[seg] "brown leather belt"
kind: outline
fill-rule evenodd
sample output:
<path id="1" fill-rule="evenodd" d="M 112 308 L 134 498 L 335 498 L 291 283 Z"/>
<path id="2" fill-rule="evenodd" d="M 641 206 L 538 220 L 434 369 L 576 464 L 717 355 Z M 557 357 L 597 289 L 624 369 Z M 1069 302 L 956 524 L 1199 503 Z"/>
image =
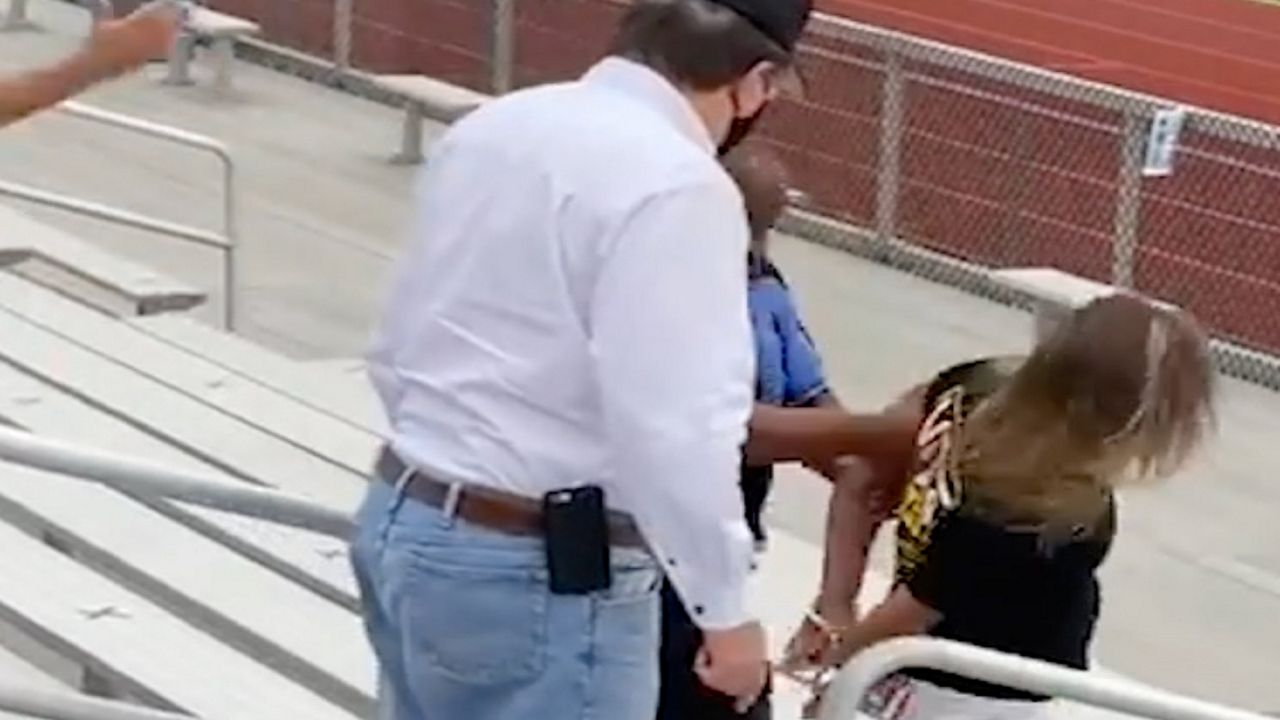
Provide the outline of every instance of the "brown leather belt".
<path id="1" fill-rule="evenodd" d="M 540 501 L 489 488 L 463 485 L 457 497 L 455 516 L 469 523 L 508 535 L 543 537 L 542 509 Z M 383 481 L 393 485 L 402 480 L 407 471 L 404 490 L 408 496 L 431 507 L 444 509 L 452 486 L 416 470 L 412 470 L 390 448 L 383 448 L 376 462 L 375 473 Z M 645 543 L 632 518 L 624 513 L 609 511 L 607 516 L 611 546 L 645 549 Z"/>

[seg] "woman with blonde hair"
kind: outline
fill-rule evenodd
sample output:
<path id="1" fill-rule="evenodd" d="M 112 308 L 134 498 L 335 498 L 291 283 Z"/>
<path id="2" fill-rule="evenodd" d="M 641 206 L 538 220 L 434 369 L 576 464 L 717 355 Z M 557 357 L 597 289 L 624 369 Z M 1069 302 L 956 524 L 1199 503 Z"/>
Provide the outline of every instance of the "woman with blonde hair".
<path id="1" fill-rule="evenodd" d="M 787 670 L 834 668 L 871 644 L 896 636 L 924 634 L 1083 669 L 1101 604 L 1096 572 L 1106 556 L 1116 529 L 1116 488 L 1165 478 L 1182 466 L 1212 426 L 1213 372 L 1205 336 L 1187 314 L 1129 294 L 1115 294 L 1077 309 L 1043 337 L 1028 357 L 978 360 L 947 369 L 897 407 L 904 428 L 914 428 L 913 464 L 897 507 L 897 559 L 894 585 L 887 599 L 858 620 L 853 608 L 866 545 L 874 528 L 866 512 L 865 480 L 838 484 L 830 507 L 827 568 L 819 601 L 791 645 Z M 939 672 L 910 671 L 882 682 L 867 699 L 865 711 L 880 719 L 1035 717 L 1047 698 Z M 857 568 L 857 579 L 841 567 Z"/>

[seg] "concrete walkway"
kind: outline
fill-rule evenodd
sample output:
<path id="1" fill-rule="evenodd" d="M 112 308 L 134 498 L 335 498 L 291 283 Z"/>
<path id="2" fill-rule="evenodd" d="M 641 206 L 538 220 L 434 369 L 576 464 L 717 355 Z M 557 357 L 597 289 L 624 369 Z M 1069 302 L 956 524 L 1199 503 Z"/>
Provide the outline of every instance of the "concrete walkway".
<path id="1" fill-rule="evenodd" d="M 155 83 L 159 69 L 91 93 L 87 102 L 207 134 L 232 144 L 240 161 L 246 276 L 241 301 L 244 335 L 302 358 L 320 359 L 359 355 L 377 308 L 386 271 L 402 240 L 413 171 L 386 163 L 397 139 L 397 112 L 254 67 L 237 68 L 240 95 L 229 103 L 212 99 L 205 85 L 177 90 Z M 1102 663 L 1131 677 L 1178 691 L 1261 710 L 1280 709 L 1280 560 L 1280 485 L 1273 477 L 1280 469 L 1280 397 L 1252 386 L 1224 380 L 1220 438 L 1195 468 L 1165 487 L 1132 492 L 1124 500 L 1121 538 L 1104 574 L 1106 602 L 1097 650 Z M 1022 348 L 1030 336 L 1030 320 L 1016 311 L 817 246 L 783 238 L 776 243 L 775 256 L 798 290 L 810 326 L 825 351 L 830 373 L 846 403 L 863 407 L 880 405 L 908 385 L 959 359 Z M 217 166 L 191 153 L 52 114 L 0 133 L 0 177 L 198 224 L 217 223 Z M 783 471 L 771 515 L 780 533 L 768 574 L 767 601 L 778 633 L 812 593 L 824 511 L 823 484 L 799 471 Z M 108 248 L 217 291 L 216 256 L 172 241 L 42 211 L 38 214 Z M 84 27 L 84 13 L 49 0 L 34 0 L 34 16 L 48 31 L 0 36 L 0 69 L 32 63 L 72 47 Z M 878 569 L 886 569 L 885 547 L 878 549 Z M 203 315 L 216 319 L 217 296 Z"/>

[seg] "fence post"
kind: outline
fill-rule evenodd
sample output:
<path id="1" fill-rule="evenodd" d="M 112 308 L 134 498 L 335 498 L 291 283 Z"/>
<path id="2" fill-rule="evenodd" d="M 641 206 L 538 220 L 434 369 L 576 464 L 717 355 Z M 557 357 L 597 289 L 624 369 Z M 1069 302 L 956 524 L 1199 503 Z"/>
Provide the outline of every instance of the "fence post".
<path id="1" fill-rule="evenodd" d="M 7 32 L 25 30 L 34 28 L 34 24 L 28 18 L 27 12 L 28 0 L 9 0 L 9 6 L 2 25 L 0 25 L 0 29 Z"/>
<path id="2" fill-rule="evenodd" d="M 490 32 L 490 89 L 493 95 L 501 95 L 513 90 L 513 75 L 515 60 L 516 28 L 516 0 L 490 0 L 492 13 Z"/>
<path id="3" fill-rule="evenodd" d="M 334 65 L 339 72 L 345 72 L 351 68 L 352 38 L 352 27 L 354 11 L 354 0 L 335 0 L 334 11 Z"/>
<path id="4" fill-rule="evenodd" d="M 877 176 L 877 190 L 875 224 L 877 251 L 886 253 L 898 234 L 897 220 L 901 185 L 901 159 L 905 120 L 905 101 L 906 81 L 903 60 L 900 54 L 892 50 L 885 50 L 885 58 L 880 117 L 880 127 Z"/>
<path id="5" fill-rule="evenodd" d="M 1124 115 L 1121 143 L 1121 153 L 1117 184 L 1115 224 L 1113 237 L 1111 283 L 1117 287 L 1129 289 L 1133 288 L 1136 257 L 1139 233 L 1142 183 L 1142 166 L 1145 147 L 1147 124 L 1145 114 L 1127 110 Z"/>

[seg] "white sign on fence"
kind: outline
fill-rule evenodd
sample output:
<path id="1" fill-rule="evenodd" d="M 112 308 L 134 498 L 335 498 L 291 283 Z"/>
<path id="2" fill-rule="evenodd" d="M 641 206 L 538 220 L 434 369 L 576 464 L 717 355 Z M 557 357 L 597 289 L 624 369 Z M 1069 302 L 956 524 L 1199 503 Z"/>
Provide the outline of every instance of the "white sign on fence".
<path id="1" fill-rule="evenodd" d="M 1184 124 L 1187 112 L 1184 106 L 1157 110 L 1153 117 L 1148 137 L 1142 173 L 1143 177 L 1163 177 L 1171 175 L 1180 134 Z"/>

